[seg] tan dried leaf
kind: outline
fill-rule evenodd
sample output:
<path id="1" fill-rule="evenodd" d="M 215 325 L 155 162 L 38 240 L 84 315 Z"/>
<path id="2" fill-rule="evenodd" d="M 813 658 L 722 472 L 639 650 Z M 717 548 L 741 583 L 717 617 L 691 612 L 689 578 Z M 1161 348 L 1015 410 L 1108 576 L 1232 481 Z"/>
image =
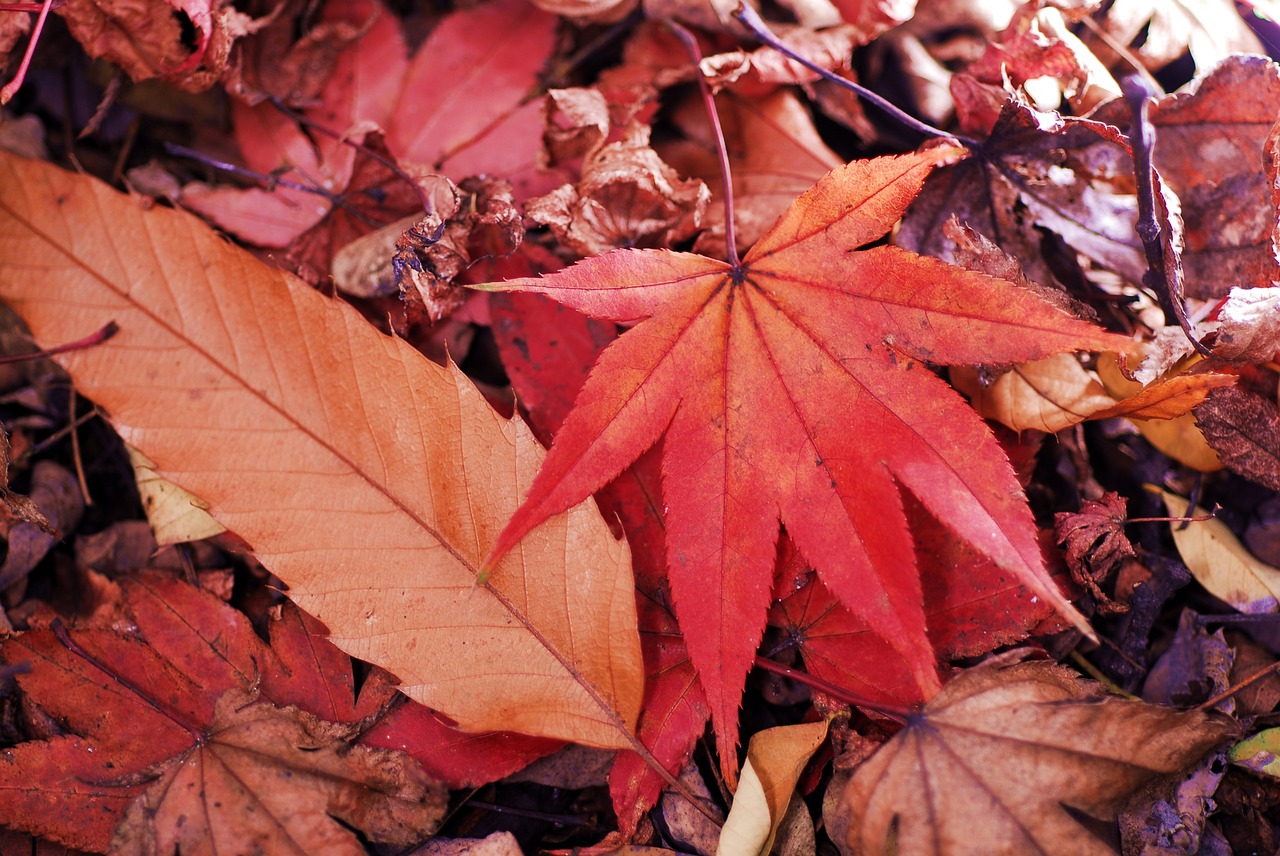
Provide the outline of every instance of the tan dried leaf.
<path id="1" fill-rule="evenodd" d="M 974 370 L 963 367 L 951 368 L 952 383 L 962 392 L 969 396 L 974 407 L 984 417 L 995 419 L 1016 431 L 1033 430 L 1054 433 L 1088 418 L 1091 413 L 1114 403 L 1097 378 L 1083 368 L 1074 354 L 1058 354 L 1044 359 L 1015 366 L 987 386 L 981 384 Z"/>
<path id="2" fill-rule="evenodd" d="M 1173 540 L 1180 556 L 1193 576 L 1209 592 L 1241 612 L 1252 614 L 1275 612 L 1280 601 L 1280 570 L 1265 563 L 1253 556 L 1221 519 L 1195 520 L 1184 526 L 1177 522 L 1170 524 Z M 1155 489 L 1163 499 L 1170 515 L 1176 517 L 1190 516 L 1205 517 L 1207 512 L 1198 506 L 1192 509 L 1186 499 L 1167 491 Z"/>
<path id="3" fill-rule="evenodd" d="M 198 742 L 191 751 L 161 765 L 154 783 L 128 807 L 112 841 L 110 853 L 181 853 L 185 856 L 213 856 L 224 853 L 319 853 L 360 856 L 367 852 L 348 827 L 361 830 L 377 841 L 403 846 L 414 844 L 438 827 L 446 806 L 446 795 L 407 755 L 350 744 L 360 725 L 327 722 L 294 707 L 280 708 L 258 700 L 248 691 L 234 688 L 219 698 L 207 739 Z"/>
<path id="4" fill-rule="evenodd" d="M 845 792 L 844 807 L 850 816 L 849 845 L 860 854 L 915 854 L 1071 853 L 1080 856 L 1113 856 L 1113 850 L 1073 817 L 1068 810 L 1112 821 L 1122 800 L 1152 776 L 1179 771 L 1234 731 L 1233 725 L 1197 711 L 1183 712 L 1107 695 L 1101 684 L 1086 680 L 1066 668 L 1047 662 L 1013 663 L 1005 658 L 963 672 L 944 688 L 908 726 L 858 769 Z"/>

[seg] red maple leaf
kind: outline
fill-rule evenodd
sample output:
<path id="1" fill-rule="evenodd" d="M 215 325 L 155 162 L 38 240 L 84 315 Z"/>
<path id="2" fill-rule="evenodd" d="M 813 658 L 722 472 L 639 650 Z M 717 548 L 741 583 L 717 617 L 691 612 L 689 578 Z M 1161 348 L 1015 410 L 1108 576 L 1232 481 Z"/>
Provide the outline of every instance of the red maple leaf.
<path id="1" fill-rule="evenodd" d="M 667 570 L 677 618 L 711 705 L 726 778 L 734 779 L 738 705 L 770 604 L 779 519 L 831 592 L 901 653 L 922 688 L 938 687 L 934 657 L 926 633 L 920 582 L 898 484 L 912 491 L 932 513 L 1043 599 L 1084 627 L 1084 621 L 1048 580 L 1022 490 L 992 434 L 964 402 L 920 361 L 943 364 L 1022 361 L 1077 348 L 1124 349 L 1129 343 L 1078 320 L 1008 283 L 888 246 L 854 252 L 888 232 L 934 167 L 962 157 L 963 149 L 943 146 L 909 155 L 854 162 L 834 171 L 798 199 L 738 265 L 692 254 L 657 250 L 621 250 L 587 260 L 556 274 L 486 285 L 486 289 L 540 292 L 594 317 L 635 325 L 601 355 L 526 499 L 498 540 L 493 556 L 500 556 L 543 519 L 589 496 L 663 436 L 663 497 L 667 512 Z"/>

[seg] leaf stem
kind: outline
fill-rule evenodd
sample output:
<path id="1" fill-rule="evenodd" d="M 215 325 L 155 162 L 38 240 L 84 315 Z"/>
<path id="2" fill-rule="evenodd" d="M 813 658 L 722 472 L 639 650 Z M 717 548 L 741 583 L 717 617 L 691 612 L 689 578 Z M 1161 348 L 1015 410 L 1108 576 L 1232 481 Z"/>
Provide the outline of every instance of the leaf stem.
<path id="1" fill-rule="evenodd" d="M 51 357 L 58 354 L 89 348 L 103 343 L 110 339 L 119 331 L 119 326 L 112 320 L 94 333 L 81 339 L 51 348 L 23 354 L 0 356 L 0 364 L 8 364 Z"/>
<path id="2" fill-rule="evenodd" d="M 701 68 L 703 56 L 695 38 L 690 31 L 675 21 L 667 20 L 666 25 L 684 44 L 692 59 L 707 115 L 712 128 L 718 156 L 723 187 L 722 195 L 725 212 L 724 216 L 725 224 L 726 260 L 735 270 L 741 267 L 736 241 L 734 192 L 730 164 L 722 126 L 711 88 Z"/>
<path id="3" fill-rule="evenodd" d="M 754 9 L 745 3 L 741 3 L 732 15 L 760 41 L 821 76 L 825 80 L 851 91 L 866 101 L 872 104 L 900 123 L 927 136 L 957 141 L 972 149 L 980 149 L 981 143 L 976 139 L 948 132 L 928 124 L 912 116 L 877 94 L 854 82 L 841 77 L 802 56 L 779 39 L 767 26 Z"/>
<path id="4" fill-rule="evenodd" d="M 757 657 L 754 662 L 757 667 L 797 681 L 845 703 L 877 712 L 904 724 L 916 711 L 906 706 L 874 701 L 858 695 L 815 676 L 783 665 L 764 657 Z"/>
<path id="5" fill-rule="evenodd" d="M 7 104 L 16 94 L 23 83 L 44 25 L 54 0 L 44 0 L 39 5 L 39 13 L 17 72 L 11 81 L 0 89 L 0 105 Z M 37 4 L 20 4 L 25 8 L 33 11 Z"/>

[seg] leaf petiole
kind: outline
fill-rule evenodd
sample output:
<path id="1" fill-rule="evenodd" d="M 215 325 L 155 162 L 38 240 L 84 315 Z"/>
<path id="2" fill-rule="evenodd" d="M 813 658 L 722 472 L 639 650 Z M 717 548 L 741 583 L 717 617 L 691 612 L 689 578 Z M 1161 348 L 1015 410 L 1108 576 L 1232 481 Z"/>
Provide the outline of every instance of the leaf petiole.
<path id="1" fill-rule="evenodd" d="M 917 119 L 870 90 L 854 82 L 841 77 L 807 59 L 788 46 L 772 33 L 756 11 L 746 3 L 741 3 L 732 15 L 757 38 L 763 43 L 802 65 L 830 82 L 853 92 L 861 98 L 877 107 L 897 121 L 927 136 L 956 141 L 974 150 L 981 147 L 981 141 L 942 130 Z"/>

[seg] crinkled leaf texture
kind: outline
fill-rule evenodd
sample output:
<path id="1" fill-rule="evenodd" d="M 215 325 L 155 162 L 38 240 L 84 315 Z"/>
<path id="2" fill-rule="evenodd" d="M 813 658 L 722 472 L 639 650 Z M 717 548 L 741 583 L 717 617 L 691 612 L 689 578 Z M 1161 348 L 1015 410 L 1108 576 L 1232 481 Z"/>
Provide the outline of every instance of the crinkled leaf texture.
<path id="1" fill-rule="evenodd" d="M 408 695 L 446 714 L 467 730 L 508 730 L 602 746 L 627 745 L 642 693 L 642 669 L 628 554 L 591 506 L 580 506 L 532 535 L 482 579 L 480 565 L 540 464 L 543 452 L 524 425 L 499 418 L 456 368 L 439 368 L 402 341 L 380 334 L 352 310 L 225 243 L 195 218 L 121 196 L 97 181 L 5 155 L 0 160 L 0 296 L 24 317 L 40 342 L 66 342 L 115 320 L 121 332 L 104 346 L 69 355 L 64 363 L 80 390 L 103 406 L 125 439 L 155 462 L 158 472 L 208 502 L 211 515 L 252 544 L 260 560 L 288 585 L 290 597 L 326 624 L 339 648 L 398 674 Z"/>
<path id="2" fill-rule="evenodd" d="M 980 854 L 997 853 L 1110 855 L 1116 852 L 1068 812 L 1113 821 L 1121 801 L 1151 776 L 1182 770 L 1235 730 L 1233 724 L 1198 711 L 1183 712 L 1106 695 L 1102 687 L 1050 662 L 1010 663 L 1006 660 L 978 666 L 958 676 L 902 731 L 856 771 L 845 792 L 844 809 L 850 816 L 848 845 L 859 854 Z"/>
<path id="3" fill-rule="evenodd" d="M 313 621 L 290 605 L 270 627 L 270 647 L 258 637 L 246 616 L 204 592 L 167 577 L 144 573 L 124 581 L 117 602 L 70 631 L 39 627 L 8 640 L 0 650 L 0 662 L 31 667 L 18 679 L 27 699 L 65 731 L 47 739 L 21 743 L 0 752 L 0 822 L 83 849 L 119 853 L 204 853 L 211 842 L 225 851 L 291 852 L 284 843 L 293 840 L 306 852 L 365 853 L 353 828 L 378 841 L 409 845 L 434 832 L 445 812 L 445 791 L 405 754 L 353 745 L 368 718 L 395 694 L 384 672 L 375 671 L 355 695 L 350 658 L 310 632 Z M 51 614 L 33 616 L 36 626 L 51 622 Z"/>
<path id="4" fill-rule="evenodd" d="M 905 156 L 855 162 L 834 171 L 796 201 L 737 267 L 704 256 L 655 250 L 619 250 L 551 275 L 487 285 L 491 289 L 540 292 L 594 317 L 636 325 L 601 355 L 527 497 L 501 536 L 493 556 L 499 557 L 537 523 L 589 496 L 663 436 L 663 498 L 667 511 L 667 564 L 677 619 L 712 706 L 726 777 L 733 778 L 739 699 L 768 611 L 779 520 L 836 596 L 900 651 L 922 687 L 937 688 L 911 540 L 898 488 L 907 487 L 935 515 L 1039 596 L 1083 624 L 1045 572 L 1030 513 L 1008 462 L 986 426 L 950 388 L 921 363 L 1014 362 L 1078 348 L 1126 348 L 1127 342 L 1071 317 L 1006 282 L 887 246 L 853 252 L 889 231 L 934 166 L 962 157 L 962 150 L 943 146 Z"/>

